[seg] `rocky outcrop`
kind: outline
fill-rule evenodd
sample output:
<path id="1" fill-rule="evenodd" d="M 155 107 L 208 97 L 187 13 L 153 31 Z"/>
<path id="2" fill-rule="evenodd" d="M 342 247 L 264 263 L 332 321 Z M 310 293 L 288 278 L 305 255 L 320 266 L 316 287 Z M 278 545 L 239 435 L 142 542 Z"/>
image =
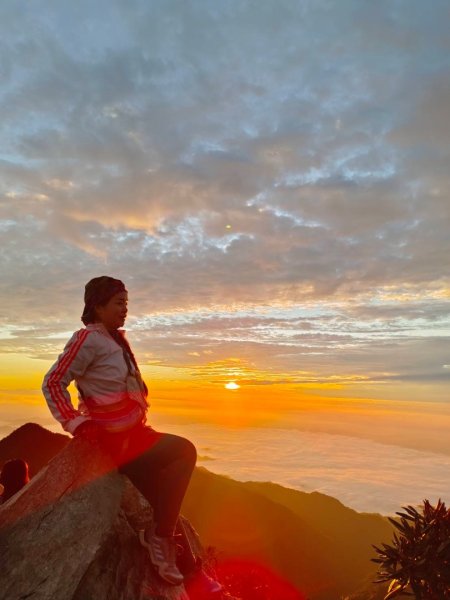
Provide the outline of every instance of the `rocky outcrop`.
<path id="1" fill-rule="evenodd" d="M 74 439 L 16 495 L 0 508 L 0 600 L 189 600 L 183 586 L 173 587 L 166 585 L 155 575 L 146 552 L 139 543 L 137 531 L 153 517 L 150 506 L 126 478 L 117 473 L 107 456 L 87 441 Z M 191 544 L 198 550 L 200 542 L 185 520 Z"/>

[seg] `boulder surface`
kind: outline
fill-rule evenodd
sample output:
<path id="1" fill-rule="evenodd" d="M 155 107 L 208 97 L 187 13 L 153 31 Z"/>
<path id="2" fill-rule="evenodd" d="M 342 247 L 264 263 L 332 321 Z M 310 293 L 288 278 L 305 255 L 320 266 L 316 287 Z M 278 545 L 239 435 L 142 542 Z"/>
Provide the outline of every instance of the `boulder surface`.
<path id="1" fill-rule="evenodd" d="M 146 550 L 139 544 L 138 531 L 152 519 L 151 507 L 128 480 L 115 470 L 109 458 L 97 447 L 82 439 L 74 439 L 37 474 L 21 491 L 0 507 L 0 600 L 190 600 L 184 588 L 167 585 L 156 576 Z M 188 522 L 183 521 L 191 544 L 197 551 L 201 551 L 198 538 Z"/>

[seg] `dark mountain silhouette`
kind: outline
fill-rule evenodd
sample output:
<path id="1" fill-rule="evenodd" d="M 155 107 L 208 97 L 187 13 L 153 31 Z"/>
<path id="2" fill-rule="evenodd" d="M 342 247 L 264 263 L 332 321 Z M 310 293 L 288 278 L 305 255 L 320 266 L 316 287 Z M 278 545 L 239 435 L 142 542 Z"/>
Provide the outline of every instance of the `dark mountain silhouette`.
<path id="1" fill-rule="evenodd" d="M 377 570 L 370 566 L 370 559 L 374 557 L 374 551 L 371 544 L 376 540 L 385 541 L 390 539 L 392 534 L 392 527 L 387 518 L 375 514 L 359 513 L 345 506 L 335 498 L 317 492 L 309 493 L 304 493 L 271 483 L 246 482 L 246 488 L 259 493 L 273 501 L 287 507 L 299 517 L 307 520 L 310 526 L 328 538 L 328 544 L 327 551 L 334 555 L 339 555 L 339 568 L 347 580 L 352 577 L 363 578 Z"/>
<path id="2" fill-rule="evenodd" d="M 37 424 L 33 423 L 27 423 L 15 430 L 6 437 L 0 440 L 0 468 L 8 459 L 19 458 L 23 458 L 28 463 L 29 467 L 30 477 L 34 476 L 50 459 L 63 449 L 70 439 L 67 435 L 63 435 L 51 432 Z"/>
<path id="3" fill-rule="evenodd" d="M 192 523 L 199 533 L 203 543 L 221 549 L 223 561 L 229 558 L 251 559 L 271 566 L 310 598 L 316 600 L 339 599 L 375 579 L 376 567 L 369 561 L 374 554 L 371 544 L 380 541 L 388 541 L 392 535 L 392 527 L 386 518 L 379 515 L 361 514 L 342 505 L 338 500 L 319 493 L 308 494 L 270 483 L 238 482 L 226 477 L 211 473 L 203 468 L 198 468 L 193 477 L 183 505 L 183 513 Z"/>
<path id="4" fill-rule="evenodd" d="M 309 600 L 340 600 L 358 592 L 357 599 L 365 597 L 358 593 L 364 588 L 367 598 L 377 598 L 380 591 L 379 586 L 371 586 L 377 568 L 369 560 L 375 555 L 371 545 L 389 541 L 392 536 L 392 528 L 387 519 L 379 515 L 362 514 L 346 507 L 337 500 L 322 494 L 301 492 L 270 483 L 238 482 L 226 477 L 214 474 L 202 467 L 195 470 L 181 512 L 192 524 L 198 532 L 203 545 L 215 548 L 220 567 L 231 561 L 260 565 L 270 569 L 302 591 Z M 15 456 L 23 457 L 37 468 L 43 466 L 44 452 L 37 458 L 36 453 L 38 445 L 46 450 L 46 456 L 57 452 L 68 443 L 68 437 L 51 433 L 39 426 L 27 424 L 0 441 L 0 461 L 4 461 L 6 456 L 11 457 L 11 447 Z"/>

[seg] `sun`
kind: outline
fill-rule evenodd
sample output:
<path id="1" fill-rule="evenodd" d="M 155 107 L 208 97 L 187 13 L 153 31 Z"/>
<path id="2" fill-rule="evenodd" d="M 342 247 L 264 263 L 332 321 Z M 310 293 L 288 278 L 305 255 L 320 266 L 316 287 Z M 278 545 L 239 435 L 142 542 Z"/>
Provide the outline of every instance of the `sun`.
<path id="1" fill-rule="evenodd" d="M 240 385 L 236 384 L 236 382 L 232 381 L 231 381 L 224 385 L 225 388 L 231 390 L 235 390 L 240 388 Z"/>

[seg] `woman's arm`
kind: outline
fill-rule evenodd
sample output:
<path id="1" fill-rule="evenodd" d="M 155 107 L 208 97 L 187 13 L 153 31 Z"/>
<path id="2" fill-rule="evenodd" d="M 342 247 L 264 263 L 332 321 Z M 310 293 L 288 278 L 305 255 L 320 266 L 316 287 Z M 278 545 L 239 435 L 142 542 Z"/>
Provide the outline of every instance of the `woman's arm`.
<path id="1" fill-rule="evenodd" d="M 92 331 L 81 329 L 73 335 L 65 347 L 63 352 L 45 376 L 42 387 L 43 392 L 52 415 L 58 420 L 66 431 L 73 434 L 78 426 L 89 419 L 74 408 L 70 395 L 67 389 L 72 380 L 83 375 L 89 365 L 93 361 L 95 354 L 95 348 L 91 342 Z"/>

